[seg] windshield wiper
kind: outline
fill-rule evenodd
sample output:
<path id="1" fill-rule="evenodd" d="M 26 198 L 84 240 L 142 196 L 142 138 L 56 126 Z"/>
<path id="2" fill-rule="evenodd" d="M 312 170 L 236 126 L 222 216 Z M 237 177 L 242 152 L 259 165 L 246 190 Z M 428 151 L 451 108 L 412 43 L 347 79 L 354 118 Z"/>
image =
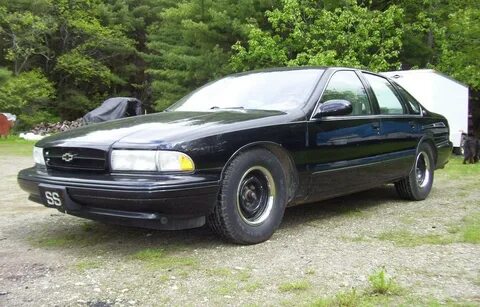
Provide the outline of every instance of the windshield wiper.
<path id="1" fill-rule="evenodd" d="M 223 107 L 213 106 L 209 109 L 213 110 L 214 109 L 244 109 L 244 107 L 243 106 L 229 107 Z"/>

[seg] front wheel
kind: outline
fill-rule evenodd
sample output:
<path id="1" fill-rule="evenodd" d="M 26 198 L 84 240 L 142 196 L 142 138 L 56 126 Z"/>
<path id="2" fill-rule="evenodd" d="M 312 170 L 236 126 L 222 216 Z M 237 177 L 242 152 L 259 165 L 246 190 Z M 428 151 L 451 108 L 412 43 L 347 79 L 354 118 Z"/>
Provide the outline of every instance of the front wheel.
<path id="1" fill-rule="evenodd" d="M 281 163 L 276 156 L 266 149 L 255 149 L 241 154 L 232 161 L 226 169 L 222 183 L 218 202 L 213 212 L 207 219 L 210 228 L 223 237 L 233 242 L 241 244 L 253 244 L 262 242 L 270 238 L 281 222 L 287 202 L 285 174 Z"/>
<path id="2" fill-rule="evenodd" d="M 433 156 L 433 151 L 430 145 L 424 143 L 420 145 L 416 156 L 414 165 L 409 175 L 401 180 L 395 183 L 396 190 L 400 197 L 410 200 L 424 200 L 430 193 L 433 183 L 435 166 Z"/>

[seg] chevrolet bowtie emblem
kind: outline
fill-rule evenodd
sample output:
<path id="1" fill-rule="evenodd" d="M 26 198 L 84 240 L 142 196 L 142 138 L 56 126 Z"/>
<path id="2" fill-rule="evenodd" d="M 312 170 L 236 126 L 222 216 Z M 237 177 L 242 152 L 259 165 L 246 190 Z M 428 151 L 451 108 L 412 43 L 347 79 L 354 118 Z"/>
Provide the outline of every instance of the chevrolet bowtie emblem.
<path id="1" fill-rule="evenodd" d="M 66 162 L 70 162 L 74 159 L 75 155 L 71 153 L 67 153 L 63 154 L 61 158 Z"/>

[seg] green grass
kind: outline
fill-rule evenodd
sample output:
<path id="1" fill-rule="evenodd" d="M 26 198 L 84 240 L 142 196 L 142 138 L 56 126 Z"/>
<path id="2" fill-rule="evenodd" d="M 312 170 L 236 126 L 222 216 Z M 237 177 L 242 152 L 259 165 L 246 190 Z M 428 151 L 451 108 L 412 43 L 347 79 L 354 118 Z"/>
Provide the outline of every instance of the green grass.
<path id="1" fill-rule="evenodd" d="M 251 293 L 254 292 L 259 289 L 263 288 L 263 284 L 259 282 L 249 282 L 243 286 L 243 289 L 247 292 Z"/>
<path id="2" fill-rule="evenodd" d="M 33 146 L 36 141 L 29 141 L 22 139 L 17 136 L 10 136 L 6 139 L 4 138 L 0 138 L 0 155 L 9 156 L 13 155 L 18 156 L 32 156 Z"/>
<path id="3" fill-rule="evenodd" d="M 300 280 L 296 281 L 279 284 L 278 288 L 280 292 L 298 292 L 308 290 L 311 286 L 310 282 L 306 280 Z"/>
<path id="4" fill-rule="evenodd" d="M 83 272 L 87 271 L 87 270 L 99 268 L 102 266 L 102 262 L 96 259 L 92 260 L 93 259 L 86 259 L 80 261 L 75 264 L 75 267 L 78 271 Z"/>
<path id="5" fill-rule="evenodd" d="M 325 208 L 327 211 L 344 216 L 353 218 L 360 217 L 364 217 L 368 215 L 368 214 L 363 208 L 354 206 L 355 205 L 349 204 L 342 204 L 344 203 L 336 205 L 329 208 Z"/>
<path id="6" fill-rule="evenodd" d="M 235 279 L 243 282 L 247 281 L 251 278 L 251 274 L 250 271 L 245 269 L 241 270 L 233 270 L 226 268 L 210 268 L 205 271 L 207 276 L 224 278 Z"/>
<path id="7" fill-rule="evenodd" d="M 313 268 L 309 268 L 311 269 L 307 269 L 305 272 L 306 275 L 315 275 L 316 272 L 315 271 Z"/>
<path id="8" fill-rule="evenodd" d="M 206 272 L 207 276 L 218 277 L 229 277 L 233 275 L 233 273 L 230 269 L 224 268 L 209 268 L 211 269 L 207 269 Z"/>
<path id="9" fill-rule="evenodd" d="M 35 242 L 37 246 L 42 247 L 63 247 L 68 245 L 74 241 L 70 236 L 62 236 L 58 237 L 50 237 L 41 239 Z"/>
<path id="10" fill-rule="evenodd" d="M 183 257 L 171 255 L 170 253 L 163 249 L 159 248 L 148 248 L 138 251 L 130 256 L 132 259 L 140 261 L 152 267 L 157 268 L 168 268 L 189 267 L 193 267 L 197 266 L 197 260 L 193 258 L 189 257 Z"/>
<path id="11" fill-rule="evenodd" d="M 474 177 L 480 175 L 480 163 L 472 164 L 463 164 L 463 158 L 456 156 L 451 156 L 449 162 L 443 170 L 439 170 L 435 173 L 441 176 L 446 176 L 450 179 L 461 179 L 467 177 Z"/>
<path id="12" fill-rule="evenodd" d="M 245 283 L 234 278 L 232 279 L 225 280 L 217 284 L 214 289 L 214 293 L 222 296 L 229 295 L 233 295 L 237 294 L 241 292 L 245 293 L 253 293 L 264 286 L 259 282 L 249 282 Z"/>
<path id="13" fill-rule="evenodd" d="M 234 278 L 218 283 L 214 290 L 216 294 L 224 296 L 225 295 L 233 295 L 242 292 L 252 293 L 259 289 L 263 288 L 263 285 L 259 282 L 242 282 L 241 280 L 237 280 Z"/>
<path id="14" fill-rule="evenodd" d="M 471 216 L 469 216 L 464 219 L 465 223 L 463 227 L 461 227 L 461 231 L 463 239 L 464 242 L 469 243 L 476 244 L 480 244 L 480 213 L 478 213 Z"/>
<path id="15" fill-rule="evenodd" d="M 480 286 L 480 272 L 474 280 L 473 283 L 478 286 Z"/>
<path id="16" fill-rule="evenodd" d="M 340 292 L 335 295 L 331 297 L 327 297 L 319 298 L 315 300 L 308 304 L 308 306 L 321 307 L 345 307 L 374 306 L 396 306 L 401 304 L 394 303 L 398 301 L 398 297 L 391 296 L 385 295 L 373 295 L 366 292 L 359 291 L 356 289 L 351 289 L 351 290 Z"/>
<path id="17" fill-rule="evenodd" d="M 384 241 L 389 241 L 399 246 L 406 247 L 412 247 L 422 245 L 441 245 L 450 244 L 455 242 L 455 238 L 453 236 L 430 234 L 422 235 L 414 233 L 405 229 L 397 230 L 383 232 L 377 236 L 378 239 Z"/>
<path id="18" fill-rule="evenodd" d="M 423 306 L 434 307 L 478 307 L 478 302 L 459 302 L 452 300 L 447 300 L 443 302 L 440 301 L 434 298 L 431 298 L 423 304 L 422 303 Z"/>
<path id="19" fill-rule="evenodd" d="M 332 297 L 325 297 L 314 300 L 305 305 L 307 306 L 322 307 L 365 307 L 388 306 L 414 306 L 437 307 L 471 307 L 478 306 L 478 303 L 472 302 L 466 302 L 450 300 L 442 301 L 432 297 L 419 297 L 412 295 L 401 296 L 383 295 L 373 295 L 353 289 L 352 290 L 339 293 Z"/>
<path id="20" fill-rule="evenodd" d="M 332 298 L 323 298 L 319 299 L 312 303 L 312 306 L 318 307 L 341 306 L 346 306 L 344 307 L 352 306 L 357 306 L 358 302 L 359 302 L 360 298 L 355 289 L 350 290 L 352 291 L 341 292 L 337 294 Z"/>
<path id="21" fill-rule="evenodd" d="M 79 248 L 92 246 L 111 240 L 111 232 L 107 231 L 106 230 L 105 226 L 90 222 L 86 222 L 77 227 L 71 227 L 62 231 L 57 231 L 53 233 L 41 233 L 31 239 L 33 245 L 45 248 Z"/>
<path id="22" fill-rule="evenodd" d="M 382 268 L 369 276 L 368 278 L 370 285 L 370 291 L 372 294 L 385 295 L 392 295 L 397 294 L 401 292 L 401 288 L 392 277 L 388 275 L 384 269 Z"/>
<path id="23" fill-rule="evenodd" d="M 461 243 L 480 244 L 480 213 L 474 213 L 462 219 L 460 223 L 447 227 L 447 233 L 443 234 L 416 234 L 408 230 L 404 229 L 388 231 L 380 233 L 376 238 L 383 241 L 389 241 L 399 246 L 406 247 L 412 247 L 422 245 L 443 245 L 455 243 Z"/>
<path id="24" fill-rule="evenodd" d="M 237 280 L 244 282 L 248 281 L 251 277 L 251 273 L 248 271 L 241 271 L 235 274 Z"/>
<path id="25" fill-rule="evenodd" d="M 222 295 L 222 296 L 229 295 L 233 295 L 240 292 L 244 292 L 251 293 L 263 287 L 262 283 L 255 281 L 251 281 L 251 272 L 247 269 L 238 270 L 234 270 L 226 268 L 210 268 L 205 271 L 207 276 L 214 277 L 215 279 L 215 286 L 213 290 L 215 294 Z"/>
<path id="26" fill-rule="evenodd" d="M 238 286 L 239 286 L 236 282 L 232 281 L 224 281 L 216 286 L 214 292 L 219 295 L 225 296 L 226 295 L 234 294 L 234 293 L 238 292 Z"/>
<path id="27" fill-rule="evenodd" d="M 46 235 L 40 238 L 33 238 L 33 244 L 39 247 L 54 248 L 63 248 L 84 247 L 97 245 L 106 239 L 108 240 L 107 236 L 100 233 L 92 233 L 88 234 L 84 233 L 73 232 L 71 233 L 58 233 Z"/>
<path id="28" fill-rule="evenodd" d="M 342 307 L 387 306 L 422 306 L 437 307 L 441 306 L 458 307 L 477 306 L 477 303 L 450 300 L 440 301 L 433 297 L 417 296 L 400 287 L 395 281 L 394 278 L 387 275 L 383 268 L 368 276 L 369 286 L 364 289 L 357 289 L 353 288 L 349 290 L 338 293 L 332 296 L 310 299 L 305 306 L 328 307 Z"/>

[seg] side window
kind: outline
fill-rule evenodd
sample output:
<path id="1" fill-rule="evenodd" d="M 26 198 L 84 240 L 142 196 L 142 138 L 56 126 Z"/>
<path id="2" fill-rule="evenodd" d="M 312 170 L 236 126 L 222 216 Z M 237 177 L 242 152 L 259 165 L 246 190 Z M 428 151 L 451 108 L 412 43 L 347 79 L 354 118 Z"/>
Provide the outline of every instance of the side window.
<path id="1" fill-rule="evenodd" d="M 338 71 L 331 78 L 324 92 L 320 102 L 323 103 L 329 100 L 336 99 L 342 99 L 347 100 L 352 103 L 353 110 L 351 115 L 365 115 L 372 114 L 370 103 L 364 87 L 357 75 L 352 71 Z"/>
<path id="2" fill-rule="evenodd" d="M 397 88 L 399 91 L 403 96 L 408 103 L 408 105 L 410 109 L 410 113 L 418 115 L 421 114 L 421 109 L 420 105 L 417 100 L 404 89 L 396 83 Z"/>
<path id="3" fill-rule="evenodd" d="M 365 73 L 364 75 L 370 84 L 375 95 L 377 99 L 380 109 L 380 114 L 386 114 L 393 115 L 402 114 L 406 113 L 402 104 L 396 94 L 392 84 L 391 84 L 384 78 L 377 76 Z"/>

